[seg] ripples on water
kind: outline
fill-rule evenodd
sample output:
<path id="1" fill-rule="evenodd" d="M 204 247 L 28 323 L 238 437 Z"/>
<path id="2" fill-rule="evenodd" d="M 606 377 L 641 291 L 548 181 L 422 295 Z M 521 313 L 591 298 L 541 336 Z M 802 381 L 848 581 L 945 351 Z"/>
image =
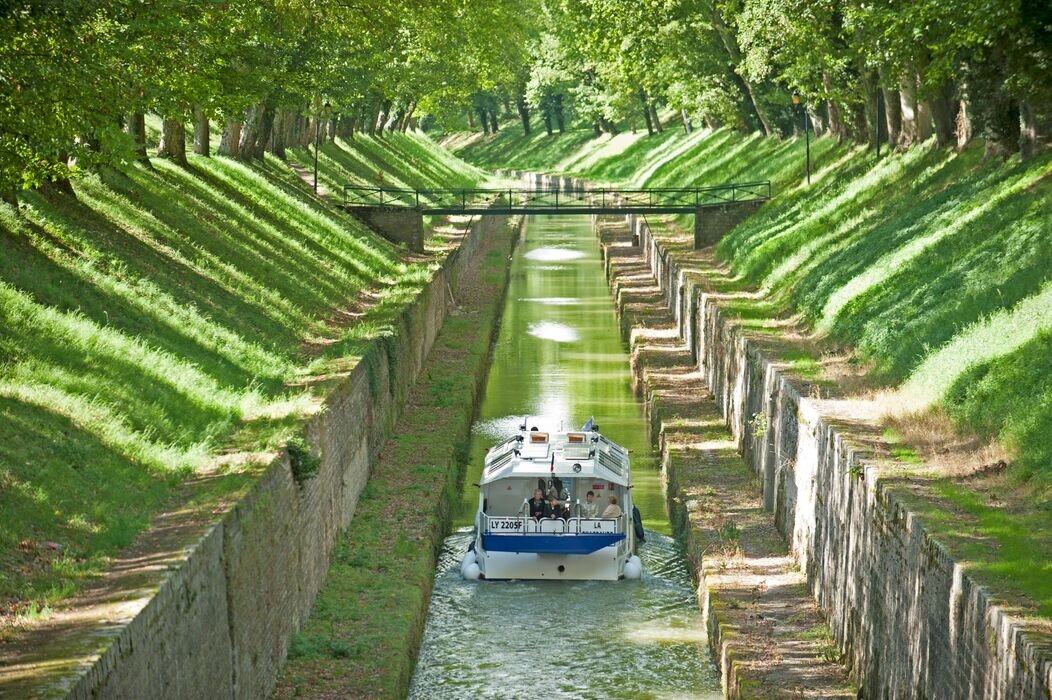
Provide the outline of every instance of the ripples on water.
<path id="1" fill-rule="evenodd" d="M 686 566 L 678 545 L 669 537 L 650 531 L 640 551 L 645 573 L 641 581 L 594 582 L 548 581 L 464 581 L 459 574 L 459 562 L 471 539 L 470 529 L 463 529 L 447 539 L 440 560 L 426 630 L 409 697 L 418 699 L 503 698 L 719 698 L 711 689 L 718 686 L 707 658 L 703 628 Z"/>

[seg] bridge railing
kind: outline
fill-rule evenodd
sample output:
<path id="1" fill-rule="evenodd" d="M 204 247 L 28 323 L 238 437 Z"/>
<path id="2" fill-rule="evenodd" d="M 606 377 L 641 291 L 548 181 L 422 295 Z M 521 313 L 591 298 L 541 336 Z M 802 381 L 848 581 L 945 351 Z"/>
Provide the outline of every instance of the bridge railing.
<path id="1" fill-rule="evenodd" d="M 764 181 L 695 188 L 655 188 L 639 189 L 623 188 L 545 189 L 485 188 L 437 189 L 421 190 L 345 185 L 343 189 L 343 204 L 350 207 L 401 207 L 418 209 L 424 212 L 476 212 L 489 209 L 524 211 L 535 210 L 577 212 L 614 211 L 625 208 L 665 211 L 682 211 L 721 204 L 769 199 L 771 195 L 771 183 Z"/>

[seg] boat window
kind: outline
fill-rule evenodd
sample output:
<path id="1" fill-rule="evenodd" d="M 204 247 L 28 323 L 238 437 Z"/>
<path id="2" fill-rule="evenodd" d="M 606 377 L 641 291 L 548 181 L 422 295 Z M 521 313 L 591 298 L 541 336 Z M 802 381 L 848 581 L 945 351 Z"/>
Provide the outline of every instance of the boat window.
<path id="1" fill-rule="evenodd" d="M 548 443 L 548 433 L 536 432 L 530 432 L 530 443 L 533 444 Z"/>
<path id="2" fill-rule="evenodd" d="M 572 444 L 575 443 L 585 443 L 586 439 L 584 433 L 567 433 L 567 441 Z"/>

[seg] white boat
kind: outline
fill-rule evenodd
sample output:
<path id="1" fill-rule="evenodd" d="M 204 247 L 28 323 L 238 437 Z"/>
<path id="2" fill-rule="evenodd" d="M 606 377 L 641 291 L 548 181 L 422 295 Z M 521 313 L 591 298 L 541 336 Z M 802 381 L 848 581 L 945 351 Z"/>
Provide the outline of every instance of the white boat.
<path id="1" fill-rule="evenodd" d="M 473 544 L 460 564 L 464 578 L 507 579 L 608 580 L 641 577 L 643 565 L 634 550 L 643 533 L 637 510 L 632 505 L 629 451 L 600 434 L 592 419 L 579 431 L 545 430 L 543 420 L 527 418 L 517 433 L 488 450 L 479 486 L 480 493 Z M 556 509 L 531 507 L 531 501 L 539 489 L 546 500 L 554 495 Z M 590 515 L 585 503 L 590 490 L 598 512 Z M 612 496 L 617 506 L 604 512 L 611 503 Z"/>

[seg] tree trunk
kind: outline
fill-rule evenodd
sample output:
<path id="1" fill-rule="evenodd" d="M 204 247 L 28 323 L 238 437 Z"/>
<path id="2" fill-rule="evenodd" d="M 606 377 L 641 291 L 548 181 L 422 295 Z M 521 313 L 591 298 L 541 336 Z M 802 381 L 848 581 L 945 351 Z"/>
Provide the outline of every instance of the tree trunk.
<path id="1" fill-rule="evenodd" d="M 662 134 L 664 130 L 655 102 L 651 99 L 649 106 L 651 116 L 654 126 L 655 131 Z"/>
<path id="2" fill-rule="evenodd" d="M 401 132 L 406 133 L 410 127 L 417 104 L 417 100 L 411 100 L 406 110 L 406 112 L 401 125 Z"/>
<path id="3" fill-rule="evenodd" d="M 294 121 L 294 115 L 284 110 L 280 110 L 276 115 L 272 131 L 271 148 L 271 152 L 277 157 L 283 161 L 287 159 L 286 152 L 287 139 L 289 135 L 289 122 Z"/>
<path id="4" fill-rule="evenodd" d="M 262 159 L 270 138 L 274 123 L 275 106 L 268 100 L 251 107 L 247 112 L 241 132 L 238 157 L 245 161 L 256 159 Z"/>
<path id="5" fill-rule="evenodd" d="M 132 136 L 135 144 L 136 160 L 149 166 L 149 159 L 147 154 L 146 143 L 145 116 L 143 112 L 136 112 L 129 115 L 128 122 L 126 128 L 128 134 Z"/>
<path id="6" fill-rule="evenodd" d="M 162 122 L 161 140 L 158 149 L 158 156 L 168 158 L 180 165 L 187 165 L 186 150 L 185 128 L 182 119 L 165 118 Z"/>
<path id="7" fill-rule="evenodd" d="M 648 136 L 652 136 L 655 132 L 654 131 L 647 95 L 644 89 L 640 88 L 638 95 L 640 101 L 648 132 Z"/>
<path id="8" fill-rule="evenodd" d="M 491 130 L 494 135 L 498 132 L 498 123 L 497 114 L 496 110 L 490 110 L 489 115 L 490 113 Z"/>
<path id="9" fill-rule="evenodd" d="M 901 125 L 898 145 L 906 149 L 919 141 L 919 105 L 916 95 L 916 80 L 914 76 L 908 76 L 902 82 L 900 92 L 900 103 Z"/>
<path id="10" fill-rule="evenodd" d="M 377 134 L 377 126 L 382 110 L 382 104 L 378 104 L 376 107 L 370 110 L 367 115 L 369 122 L 369 135 L 375 137 Z"/>
<path id="11" fill-rule="evenodd" d="M 926 100 L 920 100 L 917 104 L 917 135 L 918 141 L 923 142 L 931 138 L 932 134 L 932 112 L 930 103 Z"/>
<path id="12" fill-rule="evenodd" d="M 962 149 L 971 141 L 973 134 L 973 128 L 969 111 L 968 100 L 963 96 L 959 102 L 956 114 L 955 125 L 956 143 L 958 150 Z"/>
<path id="13" fill-rule="evenodd" d="M 766 136 L 774 133 L 771 126 L 772 121 L 754 94 L 753 86 L 733 68 L 742 64 L 742 56 L 733 32 L 727 25 L 719 10 L 718 5 L 713 3 L 713 25 L 719 35 L 732 64 L 731 72 L 736 76 L 736 80 L 742 88 L 752 110 L 759 122 L 762 133 Z"/>
<path id="14" fill-rule="evenodd" d="M 1031 158 L 1037 151 L 1039 146 L 1039 135 L 1036 115 L 1032 105 L 1028 100 L 1023 100 L 1019 103 L 1020 123 L 1020 133 L 1019 140 L 1020 154 L 1023 159 Z"/>
<path id="15" fill-rule="evenodd" d="M 542 112 L 542 116 L 546 131 L 548 136 L 552 136 L 553 134 L 552 115 L 546 110 Z"/>
<path id="16" fill-rule="evenodd" d="M 377 137 L 382 139 L 387 120 L 390 115 L 393 105 L 393 101 L 389 99 L 383 102 L 378 116 Z"/>
<path id="17" fill-rule="evenodd" d="M 240 141 L 242 126 L 241 122 L 237 120 L 229 120 L 224 128 L 221 137 L 221 141 L 218 150 L 218 154 L 235 158 L 239 158 L 240 148 Z"/>
<path id="18" fill-rule="evenodd" d="M 481 107 L 477 107 L 477 111 L 479 118 L 480 123 L 484 134 L 489 136 L 490 132 L 489 123 L 487 115 L 485 109 Z"/>
<path id="19" fill-rule="evenodd" d="M 689 118 L 684 108 L 680 108 L 680 114 L 684 130 L 687 135 L 692 134 L 692 126 Z"/>
<path id="20" fill-rule="evenodd" d="M 467 112 L 469 130 L 475 130 L 474 115 L 474 108 L 469 108 Z"/>
<path id="21" fill-rule="evenodd" d="M 871 70 L 860 69 L 860 76 L 864 98 L 864 110 L 861 116 L 861 121 L 857 123 L 856 129 L 861 133 L 857 134 L 860 138 L 860 142 L 865 143 L 871 148 L 876 148 L 878 137 L 883 139 L 883 127 L 878 125 L 878 114 L 881 110 L 879 103 L 879 90 Z"/>
<path id="22" fill-rule="evenodd" d="M 934 96 L 929 101 L 931 108 L 937 142 L 938 146 L 947 146 L 953 144 L 955 139 L 954 127 L 956 119 L 955 104 L 953 97 L 953 85 L 944 82 L 939 88 Z"/>
<path id="23" fill-rule="evenodd" d="M 828 125 L 829 133 L 841 142 L 847 137 L 847 129 L 842 116 L 839 105 L 833 100 L 829 99 L 827 103 Z M 822 77 L 824 89 L 828 93 L 832 92 L 832 82 L 828 72 L 823 72 Z"/>
<path id="24" fill-rule="evenodd" d="M 558 94 L 554 96 L 554 114 L 556 121 L 557 128 L 560 134 L 565 133 L 565 120 L 563 100 L 562 94 Z"/>
<path id="25" fill-rule="evenodd" d="M 602 128 L 598 119 L 593 122 L 594 136 L 598 137 L 602 135 Z"/>
<path id="26" fill-rule="evenodd" d="M 520 91 L 517 96 L 516 101 L 516 108 L 520 117 L 523 127 L 524 136 L 530 136 L 530 125 L 528 104 L 522 91 Z"/>
<path id="27" fill-rule="evenodd" d="M 898 91 L 884 87 L 882 89 L 884 104 L 884 112 L 887 141 L 889 146 L 893 147 L 899 143 L 902 117 L 900 96 Z"/>
<path id="28" fill-rule="evenodd" d="M 206 156 L 210 156 L 210 125 L 207 117 L 200 106 L 195 105 L 193 110 L 194 130 L 194 135 L 193 152 L 198 155 Z"/>

